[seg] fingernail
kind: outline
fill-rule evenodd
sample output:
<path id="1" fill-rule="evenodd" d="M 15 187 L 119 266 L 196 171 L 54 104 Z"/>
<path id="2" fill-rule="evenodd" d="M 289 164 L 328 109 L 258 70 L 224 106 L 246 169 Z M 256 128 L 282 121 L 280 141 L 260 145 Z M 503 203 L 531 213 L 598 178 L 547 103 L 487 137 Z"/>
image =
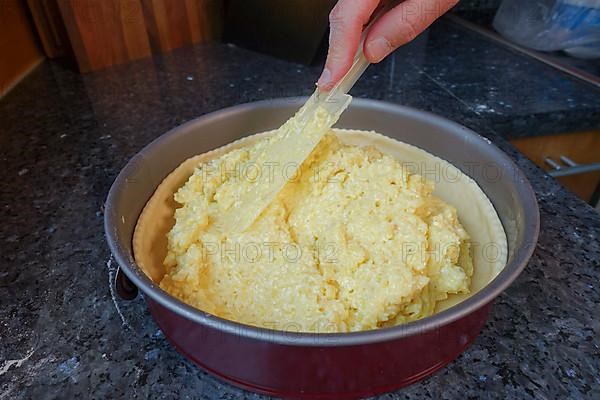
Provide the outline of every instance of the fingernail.
<path id="1" fill-rule="evenodd" d="M 318 87 L 326 91 L 331 84 L 331 71 L 327 68 L 325 68 L 322 73 L 317 83 Z"/>
<path id="2" fill-rule="evenodd" d="M 369 57 L 371 62 L 377 63 L 384 59 L 393 49 L 390 43 L 387 39 L 383 37 L 379 37 L 370 42 L 367 46 L 366 52 Z"/>

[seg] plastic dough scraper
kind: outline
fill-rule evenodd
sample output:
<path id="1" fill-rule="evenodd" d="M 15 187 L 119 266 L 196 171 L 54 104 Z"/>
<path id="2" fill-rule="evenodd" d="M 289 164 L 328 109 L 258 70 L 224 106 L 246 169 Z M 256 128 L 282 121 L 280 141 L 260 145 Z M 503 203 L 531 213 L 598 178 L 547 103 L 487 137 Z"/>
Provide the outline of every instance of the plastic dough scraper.
<path id="1" fill-rule="evenodd" d="M 282 125 L 277 131 L 275 136 L 254 161 L 260 168 L 260 175 L 249 187 L 224 214 L 221 223 L 224 232 L 242 232 L 250 227 L 253 223 L 289 181 L 295 178 L 298 170 L 324 136 L 338 120 L 343 111 L 347 108 L 353 98 L 347 94 L 352 87 L 370 64 L 363 53 L 363 45 L 368 27 L 363 33 L 362 39 L 350 70 L 329 92 L 324 92 L 317 88 L 314 93 L 295 115 Z"/>

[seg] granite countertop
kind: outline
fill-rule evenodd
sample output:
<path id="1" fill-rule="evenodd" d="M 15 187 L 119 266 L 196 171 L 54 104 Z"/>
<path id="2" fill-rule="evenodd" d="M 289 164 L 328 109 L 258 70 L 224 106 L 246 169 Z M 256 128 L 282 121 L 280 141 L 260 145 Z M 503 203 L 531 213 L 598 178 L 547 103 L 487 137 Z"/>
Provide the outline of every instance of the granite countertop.
<path id="1" fill-rule="evenodd" d="M 224 44 L 211 44 L 187 49 L 82 76 L 52 62 L 45 62 L 0 102 L 0 155 L 2 162 L 0 185 L 0 338 L 0 399 L 99 397 L 221 398 L 232 399 L 261 398 L 223 383 L 201 371 L 177 353 L 165 339 L 149 315 L 142 296 L 128 302 L 115 297 L 113 288 L 116 266 L 111 257 L 103 234 L 103 203 L 111 183 L 128 159 L 154 138 L 185 121 L 231 105 L 267 98 L 309 94 L 321 68 L 292 64 Z M 491 398 L 599 398 L 600 392 L 599 306 L 600 302 L 600 215 L 550 178 L 507 143 L 510 137 L 600 128 L 600 93 L 596 89 L 526 57 L 499 46 L 443 20 L 422 37 L 381 64 L 371 68 L 352 93 L 356 96 L 380 99 L 431 111 L 470 127 L 485 136 L 512 157 L 527 175 L 539 199 L 542 227 L 537 250 L 525 271 L 497 301 L 484 331 L 464 354 L 431 378 L 382 398 L 394 399 Z"/>

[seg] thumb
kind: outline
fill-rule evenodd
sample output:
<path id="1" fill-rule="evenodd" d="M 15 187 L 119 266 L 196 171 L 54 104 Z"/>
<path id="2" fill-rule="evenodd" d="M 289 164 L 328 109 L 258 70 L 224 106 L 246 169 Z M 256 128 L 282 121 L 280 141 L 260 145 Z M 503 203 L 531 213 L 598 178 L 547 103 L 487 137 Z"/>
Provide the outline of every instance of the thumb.
<path id="1" fill-rule="evenodd" d="M 336 84 L 350 68 L 359 44 L 364 24 L 368 21 L 373 11 L 379 3 L 379 0 L 368 0 L 357 2 L 354 0 L 340 0 L 333 9 L 329 16 L 330 22 L 329 48 L 327 58 L 323 72 L 317 83 L 320 89 L 327 91 L 333 88 Z"/>

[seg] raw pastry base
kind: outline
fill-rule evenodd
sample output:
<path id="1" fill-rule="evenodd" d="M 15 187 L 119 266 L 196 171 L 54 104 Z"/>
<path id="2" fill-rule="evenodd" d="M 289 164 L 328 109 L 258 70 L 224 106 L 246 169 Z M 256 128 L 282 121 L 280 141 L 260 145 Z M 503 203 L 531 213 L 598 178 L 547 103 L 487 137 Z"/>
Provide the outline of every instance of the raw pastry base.
<path id="1" fill-rule="evenodd" d="M 452 181 L 441 179 L 435 183 L 435 195 L 456 208 L 460 222 L 469 234 L 472 242 L 476 243 L 473 253 L 474 272 L 471 283 L 471 293 L 466 295 L 451 295 L 447 300 L 437 303 L 436 312 L 449 308 L 475 293 L 490 283 L 504 267 L 507 259 L 507 239 L 498 215 L 490 201 L 475 181 L 444 160 L 416 147 L 390 138 L 374 132 L 333 129 L 343 143 L 362 146 L 374 146 L 382 152 L 406 163 L 411 163 L 424 171 L 433 171 L 439 163 L 438 171 L 445 171 Z M 197 165 L 219 157 L 230 151 L 251 145 L 275 132 L 270 131 L 243 138 L 234 142 L 209 152 L 188 159 L 166 177 L 147 203 L 138 220 L 133 237 L 133 247 L 135 260 L 148 277 L 158 284 L 165 274 L 163 261 L 167 253 L 167 234 L 174 225 L 174 210 L 180 206 L 173 199 L 174 193 L 185 184 Z"/>

